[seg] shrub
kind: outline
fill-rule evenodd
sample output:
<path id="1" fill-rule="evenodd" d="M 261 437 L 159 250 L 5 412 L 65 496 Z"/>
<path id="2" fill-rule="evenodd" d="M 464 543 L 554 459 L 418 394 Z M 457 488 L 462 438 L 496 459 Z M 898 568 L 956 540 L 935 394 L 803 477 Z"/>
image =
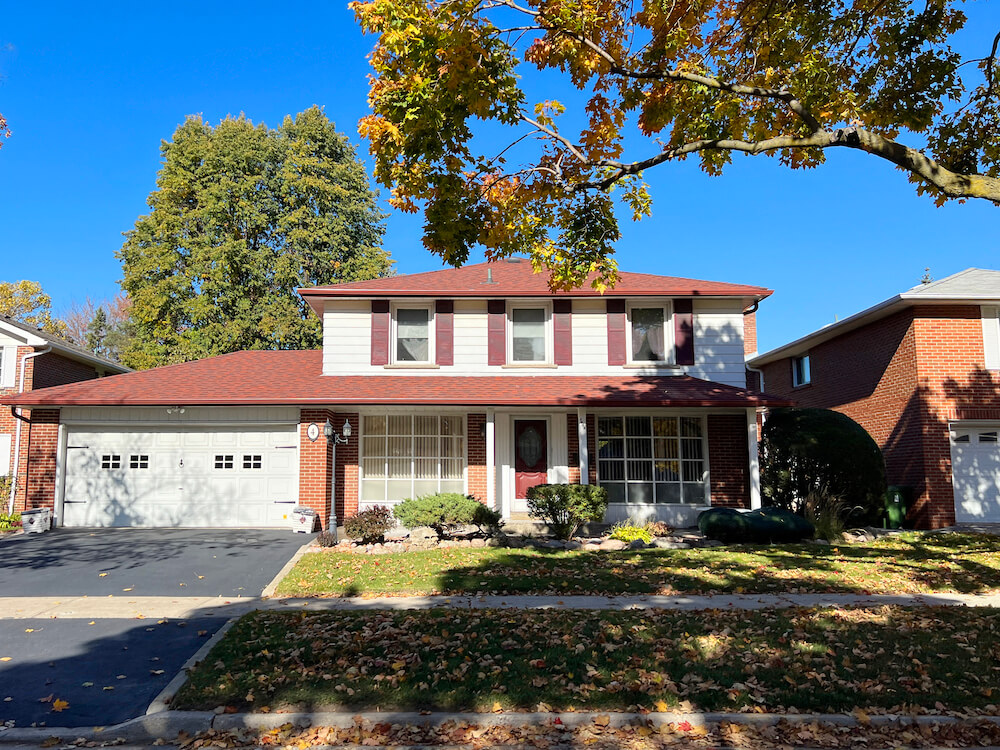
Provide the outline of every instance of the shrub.
<path id="1" fill-rule="evenodd" d="M 826 512 L 835 513 L 843 524 L 862 525 L 875 523 L 881 516 L 886 485 L 884 461 L 878 445 L 862 427 L 846 416 L 828 409 L 773 409 L 763 429 L 761 445 L 761 481 L 763 494 L 769 504 L 800 514 L 805 514 L 808 499 L 813 497 L 812 512 L 818 515 Z"/>
<path id="2" fill-rule="evenodd" d="M 321 532 L 316 539 L 317 544 L 321 547 L 327 548 L 336 546 L 338 542 L 337 534 L 332 531 L 327 530 Z"/>
<path id="3" fill-rule="evenodd" d="M 490 509 L 472 497 L 456 493 L 438 493 L 404 500 L 395 506 L 394 513 L 397 519 L 406 527 L 411 529 L 422 526 L 432 527 L 442 537 L 451 532 L 458 526 L 471 525 L 477 526 L 483 533 L 495 533 L 502 524 L 500 512 Z"/>
<path id="4" fill-rule="evenodd" d="M 647 527 L 654 538 L 655 537 L 662 537 L 669 536 L 674 533 L 675 529 L 668 523 L 661 521 L 647 523 Z"/>
<path id="5" fill-rule="evenodd" d="M 527 495 L 528 512 L 531 517 L 544 520 L 556 538 L 567 540 L 572 538 L 581 524 L 588 522 L 597 522 L 603 520 L 608 504 L 608 498 L 606 489 L 593 485 L 565 484 L 542 484 L 529 488 Z"/>
<path id="6" fill-rule="evenodd" d="M 815 529 L 809 521 L 785 509 L 772 507 L 746 512 L 741 512 L 731 508 L 712 508 L 701 513 L 698 518 L 698 528 L 706 537 L 724 542 L 753 543 L 796 542 L 814 536 Z"/>
<path id="7" fill-rule="evenodd" d="M 832 542 L 841 540 L 845 529 L 844 519 L 850 517 L 852 513 L 856 513 L 861 509 L 847 507 L 841 498 L 827 496 L 818 492 L 812 492 L 806 499 L 804 505 L 804 516 L 814 525 L 816 537 Z"/>
<path id="8" fill-rule="evenodd" d="M 344 533 L 348 538 L 359 540 L 364 543 L 373 543 L 383 541 L 385 533 L 395 526 L 395 521 L 392 510 L 383 506 L 376 506 L 359 512 L 355 515 L 344 519 Z"/>
<path id="9" fill-rule="evenodd" d="M 629 543 L 639 539 L 648 545 L 652 542 L 653 535 L 647 525 L 637 525 L 630 519 L 616 524 L 610 529 L 609 538 Z"/>
<path id="10" fill-rule="evenodd" d="M 0 531 L 8 531 L 21 528 L 22 524 L 20 514 L 14 513 L 15 514 L 0 513 Z"/>

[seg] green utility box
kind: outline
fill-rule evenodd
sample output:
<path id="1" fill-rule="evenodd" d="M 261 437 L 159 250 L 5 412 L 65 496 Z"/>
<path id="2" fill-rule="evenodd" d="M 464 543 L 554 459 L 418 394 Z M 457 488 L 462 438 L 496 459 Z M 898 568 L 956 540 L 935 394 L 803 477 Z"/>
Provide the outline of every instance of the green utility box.
<path id="1" fill-rule="evenodd" d="M 885 496 L 885 509 L 886 513 L 885 526 L 892 529 L 897 529 L 901 528 L 906 516 L 907 510 L 907 504 L 908 488 L 900 486 L 889 486 Z"/>

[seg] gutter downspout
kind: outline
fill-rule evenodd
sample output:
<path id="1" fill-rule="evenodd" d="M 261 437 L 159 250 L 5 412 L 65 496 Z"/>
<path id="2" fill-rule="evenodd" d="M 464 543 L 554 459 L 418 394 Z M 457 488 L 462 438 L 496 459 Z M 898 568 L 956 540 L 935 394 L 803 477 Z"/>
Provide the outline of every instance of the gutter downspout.
<path id="1" fill-rule="evenodd" d="M 12 407 L 11 411 L 13 416 L 18 420 L 15 433 L 14 462 L 11 485 L 8 501 L 8 514 L 13 514 L 15 500 L 18 483 L 18 472 L 20 464 L 20 451 L 22 428 L 22 423 L 28 420 L 19 411 L 19 407 Z M 28 360 L 51 352 L 51 345 L 47 345 L 41 349 L 24 355 L 21 360 L 21 367 L 19 379 L 18 394 L 24 393 L 24 389 L 26 366 Z"/>

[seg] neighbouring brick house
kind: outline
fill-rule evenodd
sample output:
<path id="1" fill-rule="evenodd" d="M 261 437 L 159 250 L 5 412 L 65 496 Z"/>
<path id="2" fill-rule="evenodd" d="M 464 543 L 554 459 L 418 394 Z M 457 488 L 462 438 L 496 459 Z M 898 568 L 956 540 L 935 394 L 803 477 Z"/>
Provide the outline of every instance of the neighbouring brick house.
<path id="1" fill-rule="evenodd" d="M 106 375 L 127 372 L 128 368 L 93 354 L 61 338 L 9 318 L 0 315 L 0 398 L 9 397 L 39 389 L 92 379 Z M 23 510 L 30 487 L 26 480 L 29 457 L 35 454 L 46 454 L 51 446 L 46 445 L 46 431 L 41 427 L 33 432 L 30 428 L 32 417 L 30 410 L 5 408 L 0 411 L 0 477 L 6 478 L 0 485 L 5 491 L 0 498 L 0 507 L 5 511 L 12 506 L 15 511 Z M 40 425 L 46 415 L 35 413 L 34 422 Z M 36 482 L 43 481 L 44 472 L 37 471 Z"/>
<path id="2" fill-rule="evenodd" d="M 439 491 L 467 492 L 510 518 L 526 512 L 525 490 L 543 481 L 599 483 L 612 496 L 608 518 L 658 518 L 689 526 L 708 505 L 759 506 L 756 410 L 789 402 L 746 389 L 744 322 L 771 291 L 759 287 L 626 272 L 605 296 L 588 287 L 554 294 L 526 260 L 509 261 L 299 290 L 325 327 L 322 351 L 249 351 L 9 397 L 2 401 L 34 408 L 42 449 L 31 455 L 32 503 L 53 507 L 58 524 L 80 526 L 281 526 L 294 504 L 315 509 L 325 526 L 372 505 L 391 505 L 404 498 Z"/>
<path id="3" fill-rule="evenodd" d="M 935 528 L 959 522 L 1000 522 L 1000 332 L 997 313 L 1000 308 L 1000 271 L 969 269 L 941 280 L 920 285 L 790 343 L 749 360 L 748 365 L 761 371 L 766 391 L 793 399 L 801 406 L 830 408 L 846 414 L 864 427 L 883 449 L 889 484 L 908 486 L 912 491 L 909 521 L 913 526 Z"/>

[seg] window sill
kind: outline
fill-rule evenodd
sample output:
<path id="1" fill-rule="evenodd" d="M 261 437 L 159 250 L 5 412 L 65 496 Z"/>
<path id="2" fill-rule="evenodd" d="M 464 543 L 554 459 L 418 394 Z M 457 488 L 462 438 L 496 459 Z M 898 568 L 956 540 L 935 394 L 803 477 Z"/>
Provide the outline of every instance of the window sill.
<path id="1" fill-rule="evenodd" d="M 559 366 L 551 363 L 540 362 L 538 363 L 521 363 L 507 364 L 500 366 L 504 369 L 555 369 Z"/>
<path id="2" fill-rule="evenodd" d="M 626 369 L 658 369 L 681 370 L 684 366 L 675 364 L 656 362 L 642 363 L 631 362 L 622 366 Z"/>
<path id="3" fill-rule="evenodd" d="M 801 389 L 806 388 L 812 385 L 811 381 L 803 383 L 791 386 L 793 390 L 797 390 Z"/>
<path id="4" fill-rule="evenodd" d="M 432 363 L 395 363 L 393 364 L 388 364 L 383 366 L 384 369 L 440 369 L 442 366 Z"/>

